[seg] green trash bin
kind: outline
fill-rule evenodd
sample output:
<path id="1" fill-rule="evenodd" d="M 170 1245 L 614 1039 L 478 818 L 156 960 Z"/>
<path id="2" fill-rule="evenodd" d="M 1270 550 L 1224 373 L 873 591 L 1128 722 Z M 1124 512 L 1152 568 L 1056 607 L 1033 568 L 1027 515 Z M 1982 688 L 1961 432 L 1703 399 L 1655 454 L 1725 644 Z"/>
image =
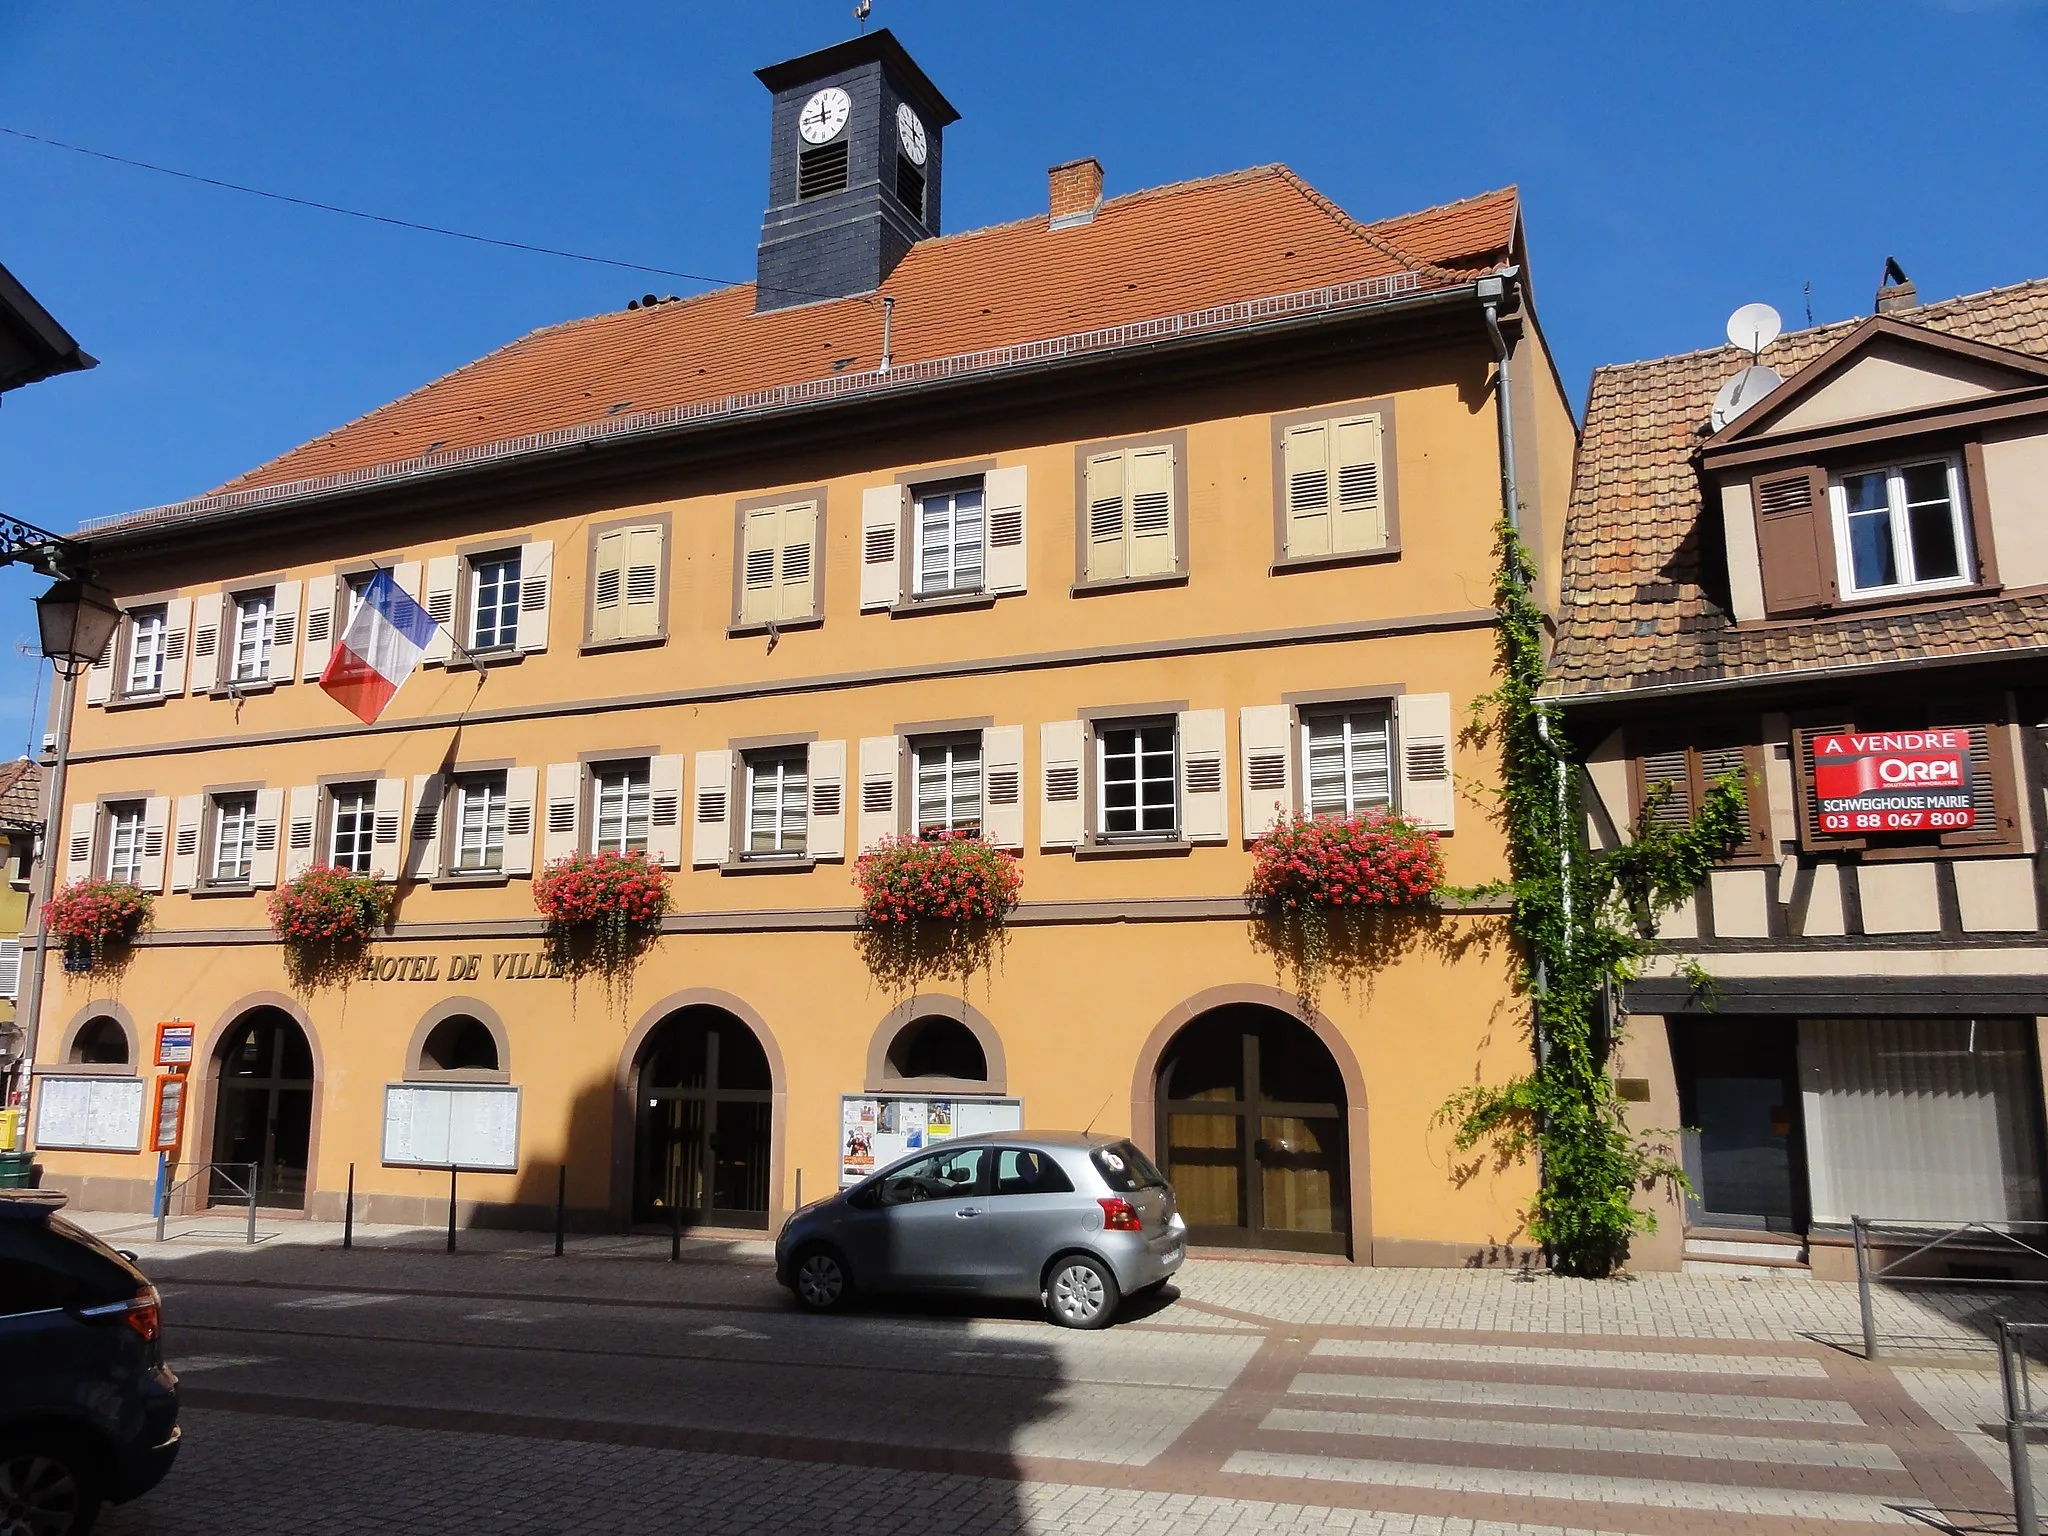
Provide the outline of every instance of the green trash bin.
<path id="1" fill-rule="evenodd" d="M 28 1152 L 0 1152 L 0 1189 L 27 1189 L 35 1187 L 35 1170 L 32 1154 Z"/>

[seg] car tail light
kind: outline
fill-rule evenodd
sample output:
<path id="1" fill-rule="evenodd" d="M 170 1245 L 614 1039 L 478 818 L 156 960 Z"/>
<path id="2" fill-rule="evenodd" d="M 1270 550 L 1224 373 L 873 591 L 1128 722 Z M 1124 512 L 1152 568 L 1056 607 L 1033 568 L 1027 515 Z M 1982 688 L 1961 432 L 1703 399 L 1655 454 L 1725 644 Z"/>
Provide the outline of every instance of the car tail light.
<path id="1" fill-rule="evenodd" d="M 146 1342 L 155 1342 L 161 1333 L 161 1312 L 159 1294 L 152 1287 L 134 1298 L 123 1315 L 123 1321 Z"/>
<path id="2" fill-rule="evenodd" d="M 1127 1199 L 1112 1196 L 1097 1199 L 1103 1212 L 1105 1230 L 1116 1231 L 1142 1231 L 1142 1223 L 1139 1213 Z"/>

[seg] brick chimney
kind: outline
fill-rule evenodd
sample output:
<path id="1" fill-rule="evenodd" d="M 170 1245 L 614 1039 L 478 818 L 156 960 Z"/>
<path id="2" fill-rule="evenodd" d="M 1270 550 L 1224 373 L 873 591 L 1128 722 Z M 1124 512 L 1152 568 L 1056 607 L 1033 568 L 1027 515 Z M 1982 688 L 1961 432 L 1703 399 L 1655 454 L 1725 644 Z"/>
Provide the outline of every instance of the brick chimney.
<path id="1" fill-rule="evenodd" d="M 1087 157 L 1052 167 L 1049 171 L 1051 228 L 1056 230 L 1091 223 L 1103 199 L 1103 168 L 1095 158 Z"/>
<path id="2" fill-rule="evenodd" d="M 1916 286 L 1909 280 L 1895 257 L 1888 257 L 1875 298 L 1875 314 L 1886 315 L 1909 311 L 1918 307 Z"/>

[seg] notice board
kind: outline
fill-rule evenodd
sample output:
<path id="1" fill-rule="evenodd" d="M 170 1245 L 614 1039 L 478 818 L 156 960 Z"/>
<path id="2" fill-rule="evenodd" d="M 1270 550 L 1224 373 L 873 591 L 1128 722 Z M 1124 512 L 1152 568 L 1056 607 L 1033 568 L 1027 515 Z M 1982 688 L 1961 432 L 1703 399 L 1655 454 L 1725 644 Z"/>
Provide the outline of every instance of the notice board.
<path id="1" fill-rule="evenodd" d="M 44 1077 L 36 1079 L 35 1142 L 39 1148 L 79 1150 L 137 1152 L 141 1146 L 145 1083 L 141 1077 L 117 1076 Z"/>
<path id="2" fill-rule="evenodd" d="M 841 1186 L 847 1187 L 910 1152 L 941 1145 L 953 1137 L 1019 1130 L 1023 1125 L 1021 1100 L 1004 1098 L 944 1098 L 915 1095 L 843 1095 L 840 1134 Z"/>
<path id="3" fill-rule="evenodd" d="M 387 1084 L 382 1159 L 388 1165 L 509 1171 L 517 1169 L 521 1088 L 494 1084 Z"/>

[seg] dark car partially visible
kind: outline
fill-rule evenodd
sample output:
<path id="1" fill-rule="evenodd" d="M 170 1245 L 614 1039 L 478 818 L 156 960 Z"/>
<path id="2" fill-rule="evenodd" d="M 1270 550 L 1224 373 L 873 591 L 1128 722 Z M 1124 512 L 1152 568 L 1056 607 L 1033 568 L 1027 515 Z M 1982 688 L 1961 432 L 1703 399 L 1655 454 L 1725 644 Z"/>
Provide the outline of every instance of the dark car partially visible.
<path id="1" fill-rule="evenodd" d="M 91 1529 L 103 1504 L 127 1502 L 154 1487 L 170 1469 L 179 1448 L 177 1378 L 163 1365 L 159 1293 L 127 1258 L 60 1215 L 61 1196 L 0 1193 L 0 1531 L 35 1536 L 81 1536 Z"/>

